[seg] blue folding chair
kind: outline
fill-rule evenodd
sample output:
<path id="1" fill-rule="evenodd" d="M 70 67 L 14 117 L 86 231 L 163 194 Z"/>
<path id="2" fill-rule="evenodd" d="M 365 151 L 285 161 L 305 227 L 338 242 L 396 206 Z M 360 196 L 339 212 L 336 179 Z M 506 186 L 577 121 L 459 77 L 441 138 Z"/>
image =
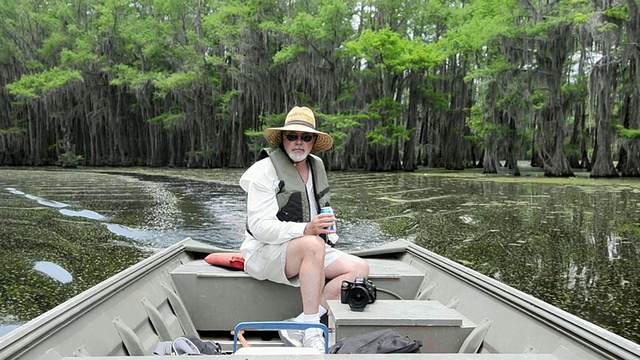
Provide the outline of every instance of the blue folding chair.
<path id="1" fill-rule="evenodd" d="M 257 322 L 242 322 L 236 325 L 234 330 L 233 353 L 235 354 L 238 349 L 238 332 L 244 329 L 269 330 L 304 330 L 308 328 L 319 328 L 324 332 L 325 340 L 325 354 L 328 354 L 328 337 L 329 331 L 326 325 L 319 323 L 303 323 L 287 321 L 280 321 L 264 322 L 261 321 Z"/>

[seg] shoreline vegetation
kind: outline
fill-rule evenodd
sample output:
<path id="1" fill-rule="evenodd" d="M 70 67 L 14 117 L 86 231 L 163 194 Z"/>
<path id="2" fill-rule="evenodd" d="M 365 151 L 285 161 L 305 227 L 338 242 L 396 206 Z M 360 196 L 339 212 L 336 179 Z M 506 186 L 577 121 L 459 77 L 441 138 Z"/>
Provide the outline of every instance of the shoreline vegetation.
<path id="1" fill-rule="evenodd" d="M 485 174 L 481 168 L 473 168 L 462 171 L 458 170 L 433 169 L 420 166 L 415 172 L 406 173 L 413 176 L 434 176 L 447 178 L 464 179 L 476 181 L 486 181 L 524 184 L 529 183 L 584 186 L 626 186 L 634 188 L 640 188 L 640 179 L 619 177 L 613 178 L 592 178 L 586 169 L 575 169 L 573 176 L 569 177 L 547 177 L 542 169 L 529 166 L 529 161 L 519 161 L 520 176 L 513 176 L 507 168 L 499 166 L 497 174 Z M 236 185 L 245 168 L 225 168 L 201 169 L 145 167 L 79 167 L 75 170 L 91 172 L 126 173 L 169 176 L 191 180 L 213 181 L 232 185 Z M 345 172 L 358 173 L 395 173 L 386 171 L 376 172 L 377 171 L 351 170 Z M 63 170 L 56 167 L 44 167 L 51 170 Z M 330 170 L 334 173 L 341 173 L 341 170 Z M 228 174 L 237 174 L 236 178 Z"/>
<path id="2" fill-rule="evenodd" d="M 334 148 L 322 155 L 330 170 L 415 171 L 419 166 L 457 170 L 480 167 L 484 173 L 496 173 L 505 158 L 513 175 L 521 174 L 516 159 L 528 159 L 548 177 L 569 177 L 586 168 L 591 178 L 640 177 L 640 50 L 635 39 L 640 38 L 639 0 L 603 1 L 547 1 L 485 0 L 438 2 L 373 0 L 369 3 L 347 0 L 305 1 L 247 1 L 233 2 L 166 0 L 152 2 L 101 0 L 49 0 L 35 5 L 31 0 L 0 1 L 0 23 L 4 24 L 0 45 L 0 145 L 0 165 L 141 166 L 206 168 L 247 167 L 266 143 L 260 133 L 266 128 L 280 125 L 289 108 L 306 105 L 315 111 L 320 129 L 334 136 Z"/>

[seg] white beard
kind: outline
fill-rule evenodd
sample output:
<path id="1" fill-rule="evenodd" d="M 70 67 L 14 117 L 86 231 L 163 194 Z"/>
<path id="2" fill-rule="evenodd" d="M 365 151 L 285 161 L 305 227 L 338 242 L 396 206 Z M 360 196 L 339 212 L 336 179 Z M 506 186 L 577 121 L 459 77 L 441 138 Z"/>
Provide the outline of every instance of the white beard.
<path id="1" fill-rule="evenodd" d="M 306 159 L 308 154 L 306 152 L 303 154 L 294 153 L 292 150 L 288 155 L 290 158 L 294 163 L 298 163 L 305 160 Z"/>

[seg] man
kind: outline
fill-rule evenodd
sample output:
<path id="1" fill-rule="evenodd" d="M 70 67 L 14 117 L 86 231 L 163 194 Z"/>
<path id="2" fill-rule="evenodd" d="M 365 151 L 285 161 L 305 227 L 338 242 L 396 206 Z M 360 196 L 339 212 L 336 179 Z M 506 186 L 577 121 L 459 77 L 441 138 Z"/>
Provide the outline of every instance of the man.
<path id="1" fill-rule="evenodd" d="M 335 221 L 334 214 L 320 212 L 321 207 L 330 206 L 330 196 L 327 178 L 322 159 L 310 153 L 319 153 L 331 148 L 333 141 L 332 136 L 317 130 L 313 112 L 308 107 L 295 107 L 288 113 L 283 127 L 266 129 L 263 135 L 272 147 L 262 150 L 256 163 L 249 168 L 240 179 L 240 185 L 247 193 L 247 231 L 241 249 L 245 262 L 245 271 L 255 278 L 300 287 L 303 312 L 292 321 L 318 323 L 327 310 L 327 299 L 340 299 L 341 282 L 345 280 L 352 281 L 358 276 L 368 277 L 369 267 L 364 260 L 336 249 L 326 244 L 323 238 L 336 232 L 328 229 Z M 324 353 L 324 335 L 318 328 L 310 328 L 303 331 L 281 331 L 284 341 L 296 346 L 311 347 Z"/>

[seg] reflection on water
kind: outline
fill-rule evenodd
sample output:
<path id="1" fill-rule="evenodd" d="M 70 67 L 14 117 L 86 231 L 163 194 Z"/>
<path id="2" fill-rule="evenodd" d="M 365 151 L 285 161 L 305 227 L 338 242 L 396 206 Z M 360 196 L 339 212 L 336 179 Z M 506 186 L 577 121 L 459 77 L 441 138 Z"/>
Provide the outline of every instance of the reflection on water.
<path id="1" fill-rule="evenodd" d="M 28 194 L 14 188 L 6 188 L 7 191 L 12 194 L 17 195 L 22 195 L 29 199 L 37 201 L 39 204 L 50 207 L 57 208 L 62 208 L 67 207 L 70 205 L 59 202 L 47 200 L 34 195 Z"/>
<path id="2" fill-rule="evenodd" d="M 109 231 L 115 234 L 136 240 L 141 240 L 150 237 L 149 232 L 122 225 L 117 224 L 113 224 L 107 223 L 106 226 Z"/>
<path id="3" fill-rule="evenodd" d="M 620 243 L 618 235 L 614 233 L 612 233 L 608 235 L 607 247 L 609 260 L 613 260 L 620 259 L 620 254 L 618 250 L 618 244 Z"/>
<path id="4" fill-rule="evenodd" d="M 507 183 L 483 181 L 483 176 L 473 179 L 460 179 L 414 173 L 352 173 L 330 172 L 329 177 L 332 188 L 332 204 L 338 218 L 339 248 L 350 250 L 374 247 L 397 238 L 405 238 L 615 332 L 636 342 L 640 342 L 640 291 L 640 191 L 633 187 L 599 182 L 592 186 L 557 185 L 528 183 Z M 64 181 L 55 180 L 57 173 L 44 173 L 40 177 L 50 176 L 51 182 L 35 183 L 32 176 L 23 176 L 23 180 L 15 181 L 23 172 L 16 172 L 5 178 L 0 173 L 0 186 L 6 186 L 6 195 L 0 194 L 0 200 L 13 201 L 26 193 L 47 201 L 70 205 L 63 210 L 80 212 L 89 211 L 101 216 L 101 226 L 112 233 L 134 240 L 142 247 L 157 249 L 167 247 L 187 236 L 225 248 L 239 248 L 245 228 L 245 193 L 236 185 L 241 171 L 175 171 L 204 181 L 180 180 L 171 177 L 134 175 L 124 176 L 78 173 L 83 178 Z M 16 323 L 7 320 L 7 314 L 0 311 L 0 323 Z M 220 176 L 232 184 L 211 182 Z M 17 220 L 10 224 L 25 227 Z M 55 261 L 66 269 L 70 266 Z"/>
<path id="5" fill-rule="evenodd" d="M 70 283 L 73 279 L 72 275 L 66 270 L 62 267 L 54 263 L 47 261 L 39 261 L 34 264 L 34 269 L 62 283 Z"/>
<path id="6" fill-rule="evenodd" d="M 64 215 L 70 216 L 81 217 L 88 219 L 99 220 L 105 219 L 106 218 L 102 215 L 90 210 L 81 210 L 77 211 L 66 209 L 62 209 L 58 211 Z"/>
<path id="7" fill-rule="evenodd" d="M 5 325 L 0 325 L 0 337 L 1 337 L 16 329 L 22 325 L 20 324 L 12 324 L 10 319 L 4 318 L 0 318 L 0 324 L 4 324 Z"/>

